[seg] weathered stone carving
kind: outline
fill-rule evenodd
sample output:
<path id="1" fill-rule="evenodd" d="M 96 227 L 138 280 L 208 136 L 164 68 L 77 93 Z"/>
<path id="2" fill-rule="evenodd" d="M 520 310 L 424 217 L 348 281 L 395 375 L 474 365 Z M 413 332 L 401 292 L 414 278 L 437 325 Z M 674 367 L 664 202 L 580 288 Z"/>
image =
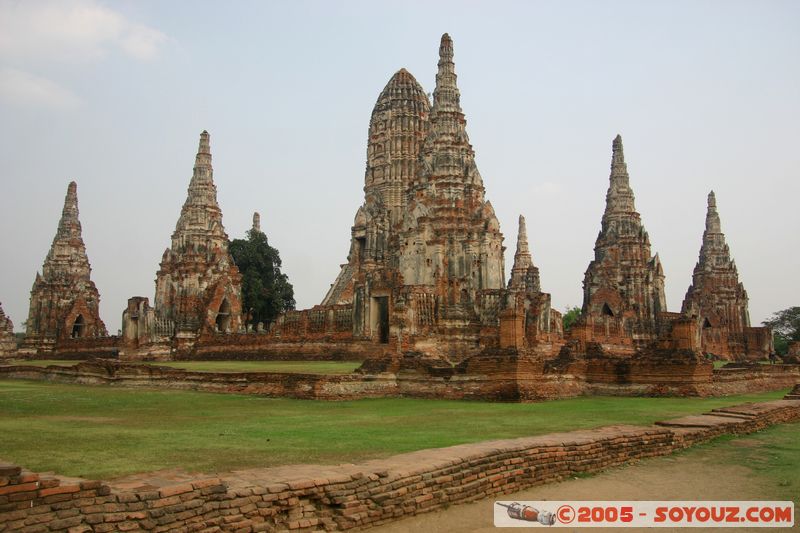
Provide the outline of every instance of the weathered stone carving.
<path id="1" fill-rule="evenodd" d="M 702 333 L 702 351 L 727 359 L 740 358 L 749 352 L 752 354 L 771 350 L 771 344 L 763 347 L 753 343 L 758 333 L 753 331 L 767 328 L 751 328 L 748 307 L 748 297 L 743 285 L 739 281 L 738 272 L 735 262 L 731 259 L 729 247 L 722 229 L 719 215 L 717 210 L 715 193 L 711 191 L 708 196 L 708 205 L 704 233 L 698 261 L 694 269 L 692 283 L 689 287 L 682 305 L 682 313 L 698 320 Z"/>
<path id="2" fill-rule="evenodd" d="M 416 177 L 410 183 L 409 198 L 399 238 L 399 268 L 406 285 L 425 285 L 438 287 L 443 313 L 460 308 L 469 311 L 481 290 L 505 288 L 503 237 L 490 202 L 485 201 L 483 182 L 474 159 L 475 154 L 465 129 L 466 120 L 461 108 L 453 60 L 453 42 L 446 33 L 441 40 L 438 70 L 429 130 L 421 149 Z"/>
<path id="3" fill-rule="evenodd" d="M 589 265 L 585 274 L 582 314 L 583 322 L 590 325 L 603 325 L 609 336 L 628 337 L 639 343 L 655 340 L 658 330 L 659 314 L 666 311 L 663 270 L 658 255 L 651 256 L 650 242 L 634 204 L 634 195 L 629 183 L 629 177 L 625 161 L 621 136 L 614 138 L 610 180 L 601 229 L 595 244 L 595 258 Z"/>
<path id="4" fill-rule="evenodd" d="M 361 274 L 379 267 L 386 267 L 397 261 L 396 242 L 392 243 L 393 226 L 401 219 L 407 202 L 409 185 L 416 175 L 419 151 L 427 133 L 430 105 L 423 89 L 412 75 L 406 69 L 400 69 L 391 78 L 377 99 L 370 119 L 364 192 L 365 201 L 356 214 L 351 232 L 351 244 L 348 259 L 330 290 L 323 300 L 322 305 L 350 304 L 354 297 L 354 279 Z"/>
<path id="5" fill-rule="evenodd" d="M 228 251 L 228 238 L 222 223 L 222 214 L 217 201 L 212 169 L 209 134 L 204 130 L 201 135 L 192 178 L 188 190 L 188 194 L 172 237 L 172 244 L 164 253 L 156 279 L 155 312 L 158 318 L 174 322 L 178 332 L 195 333 L 202 331 L 237 332 L 241 329 L 241 277 Z"/>
<path id="6" fill-rule="evenodd" d="M 91 269 L 83 240 L 78 209 L 77 185 L 74 181 L 69 184 L 59 225 L 51 247 L 44 262 L 41 274 L 37 273 L 31 292 L 30 309 L 26 326 L 25 351 L 33 352 L 51 349 L 57 341 L 65 339 L 107 336 L 107 330 L 99 315 L 99 294 L 94 282 L 90 279 Z"/>

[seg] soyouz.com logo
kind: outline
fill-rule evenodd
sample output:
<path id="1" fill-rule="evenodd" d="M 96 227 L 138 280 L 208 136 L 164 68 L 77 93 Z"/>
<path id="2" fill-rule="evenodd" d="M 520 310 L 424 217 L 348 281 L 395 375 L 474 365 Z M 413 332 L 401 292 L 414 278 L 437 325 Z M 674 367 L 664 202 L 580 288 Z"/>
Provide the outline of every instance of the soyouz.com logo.
<path id="1" fill-rule="evenodd" d="M 794 504 L 790 501 L 520 501 L 496 501 L 494 507 L 494 526 L 499 527 L 566 527 L 570 528 L 585 527 L 689 527 L 708 528 L 743 527 L 786 528 L 794 526 Z"/>

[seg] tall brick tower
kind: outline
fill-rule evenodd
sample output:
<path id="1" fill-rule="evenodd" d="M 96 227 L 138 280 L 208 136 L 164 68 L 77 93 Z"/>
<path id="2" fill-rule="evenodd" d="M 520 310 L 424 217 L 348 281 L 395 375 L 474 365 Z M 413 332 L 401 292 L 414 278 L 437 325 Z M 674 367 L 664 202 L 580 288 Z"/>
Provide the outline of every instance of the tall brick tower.
<path id="1" fill-rule="evenodd" d="M 610 183 L 606 198 L 606 206 L 595 248 L 595 257 L 586 270 L 584 281 L 584 297 L 582 311 L 584 317 L 596 319 L 614 318 L 627 335 L 640 342 L 655 339 L 659 312 L 667 311 L 664 288 L 664 274 L 658 255 L 651 256 L 651 247 L 648 234 L 642 224 L 640 215 L 636 210 L 623 150 L 622 138 L 618 135 L 613 141 Z"/>
<path id="2" fill-rule="evenodd" d="M 31 292 L 30 307 L 26 328 L 25 349 L 35 351 L 52 348 L 58 339 L 107 336 L 107 330 L 99 315 L 99 292 L 90 277 L 91 268 L 86 252 L 78 210 L 77 185 L 73 180 L 68 187 L 61 216 L 56 234 L 44 262 L 41 274 L 37 273 Z"/>
<path id="3" fill-rule="evenodd" d="M 391 78 L 377 99 L 370 118 L 364 191 L 365 195 L 364 203 L 357 211 L 351 231 L 351 243 L 347 262 L 321 304 L 326 305 L 349 303 L 353 301 L 354 282 L 366 272 L 388 266 L 397 261 L 396 242 L 392 241 L 393 227 L 401 217 L 406 204 L 409 185 L 416 175 L 416 166 L 420 148 L 427 131 L 430 104 L 423 89 L 414 77 L 406 69 L 400 69 Z"/>
<path id="4" fill-rule="evenodd" d="M 216 188 L 214 184 L 209 135 L 206 130 L 201 133 L 192 177 L 188 189 L 188 194 L 172 237 L 171 247 L 165 250 L 156 279 L 155 312 L 159 318 L 174 321 L 178 332 L 194 333 L 202 331 L 237 332 L 241 327 L 241 276 L 229 253 L 228 238 L 222 223 L 222 213 L 217 201 Z"/>
<path id="5" fill-rule="evenodd" d="M 460 98 L 453 60 L 453 42 L 447 33 L 441 39 L 434 97 L 430 118 L 430 129 L 422 146 L 416 174 L 410 185 L 407 207 L 399 238 L 400 249 L 399 268 L 406 285 L 432 285 L 438 288 L 443 311 L 460 307 L 469 313 L 478 291 L 486 289 L 501 289 L 505 288 L 504 275 L 503 236 L 490 202 L 485 200 L 483 182 L 475 162 L 475 155 L 466 131 L 466 120 L 460 105 Z"/>
<path id="6" fill-rule="evenodd" d="M 6 316 L 1 303 L 0 305 L 0 358 L 5 357 L 9 357 L 15 355 L 17 350 L 17 345 L 14 333 L 13 324 L 10 318 Z"/>
<path id="7" fill-rule="evenodd" d="M 721 227 L 720 219 L 717 209 L 715 194 L 712 190 L 708 196 L 708 205 L 703 239 L 699 254 L 699 259 L 694 269 L 692 282 L 687 291 L 682 307 L 682 313 L 699 319 L 703 332 L 704 350 L 723 356 L 743 355 L 742 336 L 746 328 L 750 326 L 748 306 L 748 295 L 739 279 L 736 264 L 731 258 L 729 247 Z"/>

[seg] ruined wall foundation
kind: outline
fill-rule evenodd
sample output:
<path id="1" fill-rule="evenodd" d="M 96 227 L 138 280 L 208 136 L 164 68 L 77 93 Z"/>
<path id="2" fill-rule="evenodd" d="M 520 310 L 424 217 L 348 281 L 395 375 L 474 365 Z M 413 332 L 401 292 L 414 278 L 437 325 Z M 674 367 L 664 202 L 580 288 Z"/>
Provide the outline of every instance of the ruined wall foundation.
<path id="1" fill-rule="evenodd" d="M 661 456 L 728 434 L 747 434 L 775 424 L 800 420 L 800 400 L 779 400 L 717 409 L 705 414 L 658 422 L 653 426 L 615 426 L 556 434 L 470 444 L 414 452 L 354 465 L 326 466 L 308 465 L 237 472 L 217 477 L 190 477 L 175 484 L 160 486 L 144 483 L 120 483 L 66 479 L 26 471 L 14 464 L 0 464 L 0 531 L 43 531 L 100 532 L 137 530 L 152 531 L 287 531 L 334 531 L 368 527 L 466 502 L 480 500 L 587 473 L 594 473 L 644 458 Z"/>

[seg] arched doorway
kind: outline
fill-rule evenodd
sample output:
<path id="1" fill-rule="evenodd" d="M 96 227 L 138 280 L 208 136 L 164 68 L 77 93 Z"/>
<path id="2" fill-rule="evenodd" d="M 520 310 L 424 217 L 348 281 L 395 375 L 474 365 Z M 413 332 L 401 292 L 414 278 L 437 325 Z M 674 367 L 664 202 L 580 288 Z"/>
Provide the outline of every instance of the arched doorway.
<path id="1" fill-rule="evenodd" d="M 215 322 L 216 330 L 220 332 L 229 332 L 230 328 L 230 304 L 226 297 L 220 305 L 216 318 Z"/>
<path id="2" fill-rule="evenodd" d="M 604 303 L 602 310 L 602 314 L 605 316 L 613 317 L 615 315 L 614 314 L 610 307 L 607 303 Z"/>
<path id="3" fill-rule="evenodd" d="M 71 338 L 79 338 L 85 336 L 85 321 L 82 315 L 80 313 L 76 318 L 73 324 L 71 334 Z"/>

